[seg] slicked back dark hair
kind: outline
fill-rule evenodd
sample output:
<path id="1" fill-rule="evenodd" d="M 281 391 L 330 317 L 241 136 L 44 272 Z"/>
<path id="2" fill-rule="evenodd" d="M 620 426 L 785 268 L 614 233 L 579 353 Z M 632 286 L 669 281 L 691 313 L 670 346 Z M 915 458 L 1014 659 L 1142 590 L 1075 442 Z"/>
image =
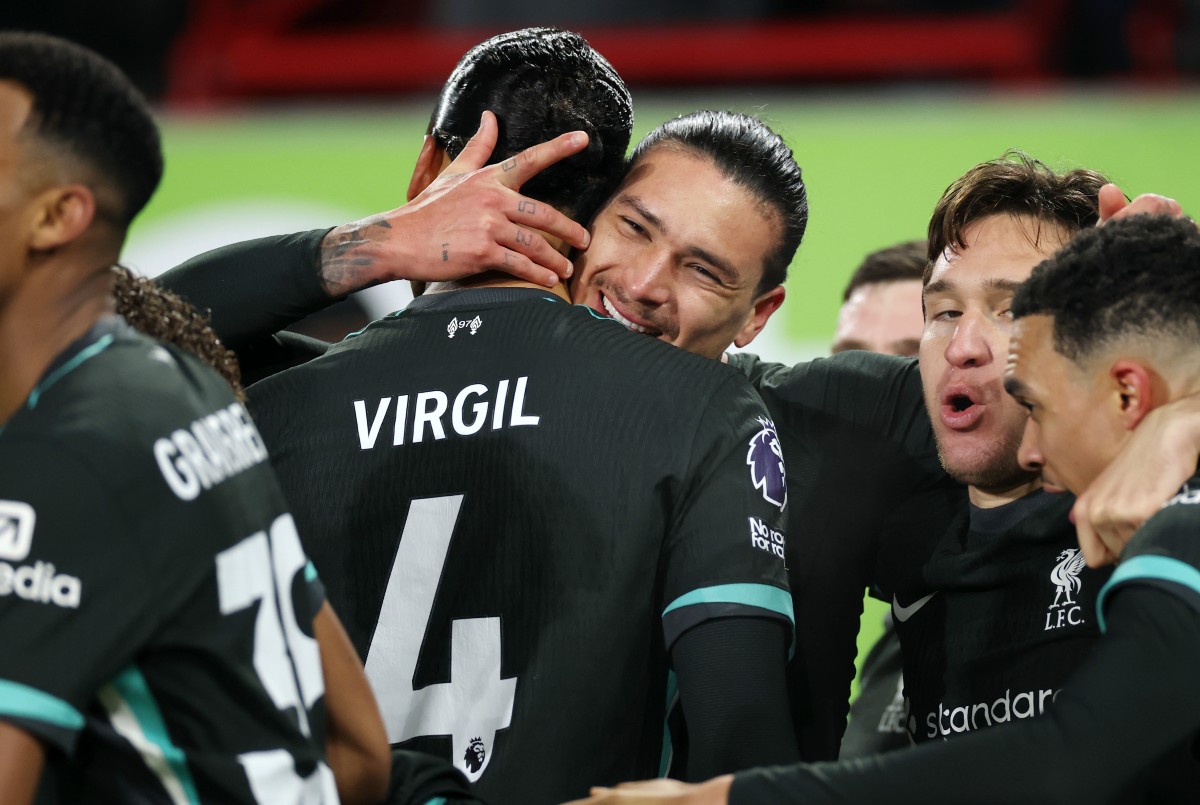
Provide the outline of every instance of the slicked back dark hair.
<path id="1" fill-rule="evenodd" d="M 1017 289 L 1012 306 L 1014 318 L 1040 314 L 1052 316 L 1055 351 L 1077 363 L 1105 346 L 1131 336 L 1173 337 L 1200 347 L 1200 231 L 1191 220 L 1154 215 L 1135 215 L 1081 232 L 1060 251 L 1037 266 L 1028 280 Z"/>
<path id="2" fill-rule="evenodd" d="M 857 288 L 874 284 L 906 280 L 922 280 L 927 263 L 927 240 L 921 239 L 897 244 L 869 253 L 855 271 L 844 290 L 843 301 L 847 301 Z"/>
<path id="3" fill-rule="evenodd" d="M 1061 173 L 1056 172 L 1042 162 L 1014 148 L 997 159 L 976 165 L 948 187 L 936 205 L 928 230 L 928 264 L 922 281 L 927 285 L 933 265 L 946 249 L 958 250 L 970 245 L 963 242 L 964 231 L 981 219 L 997 214 L 1027 215 L 1039 223 L 1034 242 L 1040 237 L 1040 225 L 1049 224 L 1062 228 L 1069 236 L 1098 222 L 1098 191 L 1109 180 L 1100 173 L 1085 169 L 1076 169 Z"/>
<path id="4" fill-rule="evenodd" d="M 656 148 L 669 147 L 707 158 L 729 179 L 744 189 L 779 216 L 782 232 L 779 244 L 766 257 L 762 279 L 756 292 L 761 293 L 784 283 L 788 268 L 802 239 L 808 220 L 808 199 L 801 169 L 796 162 L 791 149 L 782 138 L 756 117 L 727 111 L 700 110 L 671 120 L 654 129 L 636 147 L 630 159 L 631 167 Z"/>
<path id="5" fill-rule="evenodd" d="M 580 221 L 587 221 L 620 181 L 633 126 L 632 101 L 626 85 L 607 60 L 576 33 L 540 26 L 493 36 L 465 54 L 444 86 L 426 131 L 455 159 L 477 128 L 485 109 L 497 114 L 499 139 L 489 162 L 500 162 L 527 148 L 571 130 L 586 131 L 590 139 L 587 149 L 550 167 L 523 185 L 521 192 L 552 205 Z"/>
<path id="6" fill-rule="evenodd" d="M 122 209 L 111 211 L 123 229 L 145 205 L 161 180 L 163 165 L 159 132 L 144 98 L 115 66 L 92 51 L 65 40 L 43 34 L 0 32 L 0 80 L 10 80 L 23 86 L 32 96 L 32 110 L 24 131 L 80 160 L 116 189 Z"/>

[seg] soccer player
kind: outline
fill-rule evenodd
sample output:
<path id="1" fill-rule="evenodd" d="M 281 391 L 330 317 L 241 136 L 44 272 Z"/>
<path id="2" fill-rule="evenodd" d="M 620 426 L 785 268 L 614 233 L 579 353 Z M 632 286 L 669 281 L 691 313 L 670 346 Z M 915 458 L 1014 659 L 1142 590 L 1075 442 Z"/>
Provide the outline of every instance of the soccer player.
<path id="1" fill-rule="evenodd" d="M 890 597 L 903 650 L 910 736 L 917 742 L 950 737 L 1042 713 L 1099 636 L 1094 600 L 1108 573 L 1085 568 L 1068 516 L 1072 499 L 1042 493 L 1037 473 L 1020 466 L 1015 452 L 1027 417 L 1000 386 L 1011 321 L 1011 293 L 1036 264 L 1082 228 L 1096 224 L 1102 176 L 1082 169 L 1061 174 L 1016 153 L 975 167 L 949 187 L 936 208 L 929 229 L 931 265 L 924 282 L 925 329 L 919 365 L 854 352 L 795 368 L 760 366 L 738 355 L 733 360 L 749 369 L 776 419 L 792 479 L 803 486 L 790 486 L 793 518 L 801 518 L 818 532 L 839 533 L 839 539 L 792 545 L 825 573 L 793 574 L 800 652 L 809 675 L 799 690 L 805 758 L 836 758 L 854 646 L 853 631 L 863 586 Z M 1181 760 L 1151 782 L 1160 792 L 1193 785 L 1180 779 L 1192 762 Z"/>
<path id="2" fill-rule="evenodd" d="M 22 804 L 40 795 L 70 802 L 192 801 L 267 802 L 281 797 L 316 802 L 363 802 L 381 797 L 387 780 L 386 744 L 363 672 L 314 580 L 255 428 L 225 382 L 191 355 L 146 339 L 112 315 L 113 265 L 129 223 L 155 190 L 162 168 L 158 132 L 143 99 L 112 65 L 80 47 L 44 35 L 0 34 L 0 225 L 4 232 L 0 272 L 0 642 L 0 800 Z"/>
<path id="3" fill-rule="evenodd" d="M 921 281 L 927 262 L 927 243 L 923 240 L 912 240 L 872 252 L 865 257 L 853 274 L 844 291 L 842 304 L 838 316 L 832 352 L 836 353 L 854 349 L 867 350 L 875 353 L 916 357 L 924 325 L 921 313 Z"/>
<path id="4" fill-rule="evenodd" d="M 963 343 L 977 351 L 963 360 L 975 384 L 961 397 L 979 405 L 975 425 L 962 434 L 947 427 L 948 464 L 976 489 L 981 504 L 970 510 L 964 487 L 942 469 L 916 364 L 855 351 L 795 368 L 764 366 L 751 357 L 733 356 L 733 363 L 749 373 L 780 425 L 784 452 L 793 463 L 788 477 L 790 518 L 805 525 L 805 538 L 790 541 L 789 569 L 796 606 L 808 614 L 797 622 L 797 657 L 789 676 L 804 758 L 836 758 L 843 728 L 863 588 L 873 585 L 896 595 L 902 620 L 922 613 L 920 606 L 938 597 L 938 605 L 908 627 L 914 670 L 923 738 L 940 720 L 950 734 L 963 729 L 976 683 L 998 721 L 1035 714 L 1053 694 L 1095 636 L 1095 613 L 1085 613 L 1102 579 L 1088 575 L 1082 601 L 1058 598 L 1050 575 L 1076 546 L 1066 514 L 1070 504 L 1034 495 L 1022 501 L 1021 491 L 1035 492 L 1036 478 L 1014 465 L 1023 414 L 1002 396 L 996 352 L 1003 347 L 1005 310 L 984 311 L 1005 301 L 1004 291 L 1071 233 L 1097 219 L 1098 201 L 1112 212 L 1118 205 L 1098 174 L 1082 171 L 1059 175 L 1030 160 L 1015 157 L 980 166 L 950 188 L 931 231 L 943 274 L 964 275 L 974 295 L 961 337 L 928 342 L 930 387 L 936 397 L 940 378 Z M 672 172 L 673 180 L 655 197 L 649 218 L 630 203 L 609 228 L 594 227 L 592 248 L 611 237 L 606 253 L 615 254 L 623 237 L 631 266 L 655 267 L 645 254 L 665 256 L 672 270 L 657 272 L 641 313 L 617 308 L 627 325 L 671 341 L 681 332 L 722 332 L 741 339 L 765 321 L 752 293 L 735 305 L 716 293 L 694 303 L 687 249 L 670 250 L 656 235 L 687 216 L 689 174 L 664 163 L 656 173 Z M 949 599 L 992 610 L 979 621 L 995 628 L 974 630 L 966 639 L 949 640 L 939 609 Z M 960 444 L 974 440 L 985 465 L 996 464 L 1000 479 L 970 476 L 971 462 L 960 462 Z M 621 302 L 634 297 L 614 271 L 606 285 L 618 289 L 607 294 Z M 1006 609 L 1005 596 L 1047 598 L 1023 610 Z M 962 554 L 973 510 L 980 523 L 976 544 Z M 691 318 L 676 328 L 656 325 L 661 312 Z M 1139 197 L 1130 210 L 1158 204 L 1179 207 L 1161 198 Z M 1001 660 L 991 666 L 976 659 L 993 647 Z M 580 272 L 573 281 L 576 292 L 598 273 Z M 1025 592 L 1004 592 L 1003 584 L 1019 578 Z M 308 250 L 297 263 L 309 272 L 316 261 Z M 1025 562 L 1021 572 L 1005 576 L 1008 561 Z M 989 277 L 993 262 L 1013 276 Z M 953 311 L 936 319 L 940 328 L 957 317 Z M 972 236 L 987 229 L 986 250 Z M 1015 507 L 989 506 L 1008 495 Z M 930 596 L 934 584 L 955 595 Z M 982 406 L 984 392 L 995 405 L 989 412 Z M 1006 626 L 1024 616 L 1024 630 Z M 965 702 L 941 699 L 945 689 Z M 1010 470 L 1016 482 L 1004 490 Z M 947 550 L 935 550 L 944 534 Z M 1020 523 L 987 521 L 1011 517 Z M 377 239 L 374 253 L 387 252 Z M 1006 538 L 987 539 L 996 530 Z M 633 271 L 623 281 L 637 283 Z"/>
<path id="5" fill-rule="evenodd" d="M 927 243 L 924 239 L 904 242 L 869 253 L 855 270 L 846 286 L 838 316 L 832 353 L 856 349 L 878 353 L 911 357 L 917 354 L 924 326 L 921 310 L 922 277 L 927 263 Z M 863 660 L 858 697 L 851 703 L 849 720 L 841 746 L 842 757 L 855 757 L 908 746 L 907 711 L 903 694 L 902 659 L 892 617 L 889 612 L 883 619 L 883 632 Z"/>
<path id="6" fill-rule="evenodd" d="M 614 321 L 565 303 L 561 287 L 549 291 L 502 276 L 483 275 L 454 286 L 434 284 L 409 307 L 330 348 L 323 356 L 252 385 L 247 395 L 312 555 L 365 663 L 392 742 L 451 759 L 489 802 L 560 802 L 598 781 L 658 773 L 671 750 L 664 742 L 664 715 L 676 690 L 688 725 L 688 774 L 743 767 L 764 755 L 797 756 L 785 707 L 784 665 L 792 627 L 783 558 L 784 473 L 765 410 L 744 378 L 728 367 L 632 334 Z M 588 151 L 544 172 L 523 188 L 532 197 L 586 219 L 620 179 L 631 115 L 628 93 L 608 64 L 574 33 L 532 28 L 490 39 L 468 52 L 446 85 L 413 177 L 420 191 L 464 146 L 484 108 L 498 108 L 503 131 L 494 159 L 517 171 L 515 154 L 559 131 L 584 130 L 591 141 Z M 758 247 L 752 258 L 718 268 L 723 286 L 750 295 L 776 251 L 783 223 L 754 188 L 735 186 L 710 167 L 712 182 L 739 206 L 763 210 L 740 228 Z M 693 119 L 682 133 L 711 145 L 727 126 L 741 132 L 741 117 Z M 777 160 L 778 138 L 755 145 Z"/>
<path id="7" fill-rule="evenodd" d="M 1200 475 L 1196 475 L 1137 532 L 1122 554 L 1118 568 L 1098 597 L 1106 636 L 1065 685 L 1043 718 L 856 762 L 760 770 L 694 787 L 658 784 L 599 795 L 592 802 L 732 803 L 933 802 L 1106 802 L 1121 799 L 1134 775 L 1171 745 L 1194 735 L 1200 726 L 1200 698 L 1194 684 L 1200 660 Z M 1091 484 L 1152 410 L 1200 391 L 1200 233 L 1191 221 L 1161 216 L 1137 216 L 1081 233 L 1035 271 L 1017 290 L 1012 307 L 1016 319 L 1007 360 L 1006 387 L 1031 414 L 1019 452 L 1022 467 L 1041 474 L 1047 487 L 1081 492 Z"/>

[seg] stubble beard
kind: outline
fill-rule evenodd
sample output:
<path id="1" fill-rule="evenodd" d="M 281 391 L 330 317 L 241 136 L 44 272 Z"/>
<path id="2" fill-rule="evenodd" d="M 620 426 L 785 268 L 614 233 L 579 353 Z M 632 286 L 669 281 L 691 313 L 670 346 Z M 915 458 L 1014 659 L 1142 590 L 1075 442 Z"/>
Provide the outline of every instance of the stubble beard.
<path id="1" fill-rule="evenodd" d="M 1025 470 L 1019 465 L 1018 454 L 1022 433 L 1018 431 L 1005 433 L 1000 440 L 971 456 L 952 456 L 948 459 L 941 435 L 935 432 L 940 463 L 950 477 L 962 484 L 979 489 L 984 492 L 996 494 L 1024 485 L 1037 478 L 1039 474 Z"/>

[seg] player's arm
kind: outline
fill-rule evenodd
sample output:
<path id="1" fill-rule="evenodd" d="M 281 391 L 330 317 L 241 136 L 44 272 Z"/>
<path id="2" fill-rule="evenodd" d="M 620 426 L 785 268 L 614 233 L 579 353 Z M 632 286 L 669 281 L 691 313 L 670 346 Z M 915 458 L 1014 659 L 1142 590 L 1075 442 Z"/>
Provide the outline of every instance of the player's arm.
<path id="1" fill-rule="evenodd" d="M 335 776 L 340 801 L 348 805 L 380 802 L 387 791 L 391 764 L 390 752 L 385 729 L 375 700 L 357 654 L 331 606 L 325 601 L 314 619 L 314 633 L 319 645 L 325 684 L 325 705 L 327 716 L 326 759 Z"/>
<path id="2" fill-rule="evenodd" d="M 686 776 L 697 779 L 763 762 L 761 757 L 798 758 L 787 695 L 785 667 L 794 627 L 785 561 L 786 477 L 778 441 L 761 401 L 742 377 L 722 368 L 723 384 L 712 392 L 696 421 L 687 465 L 662 553 L 663 635 L 676 674 L 689 740 Z"/>
<path id="3" fill-rule="evenodd" d="M 0 801 L 22 805 L 33 802 L 44 763 L 45 752 L 41 743 L 30 734 L 11 724 L 0 721 Z"/>
<path id="4" fill-rule="evenodd" d="M 1195 473 L 1200 455 L 1200 395 L 1192 395 L 1159 407 L 1150 412 L 1134 431 L 1118 455 L 1079 497 L 1072 509 L 1081 547 L 1091 566 L 1096 567 L 1115 561 L 1135 532 Z"/>
<path id="5" fill-rule="evenodd" d="M 586 135 L 574 131 L 529 149 L 503 163 L 485 166 L 497 138 L 495 116 L 485 113 L 480 129 L 455 161 L 425 189 L 400 208 L 327 230 L 261 239 L 224 247 L 193 258 L 158 278 L 160 282 L 199 307 L 211 310 L 214 330 L 236 352 L 248 341 L 267 337 L 353 291 L 390 280 L 446 281 L 496 269 L 549 287 L 571 272 L 571 264 L 538 233 L 550 233 L 580 248 L 587 246 L 587 230 L 549 206 L 519 194 L 518 187 L 537 173 L 586 146 Z"/>
<path id="6" fill-rule="evenodd" d="M 412 751 L 392 749 L 392 776 L 387 796 L 381 805 L 431 805 L 438 802 L 442 805 L 487 805 L 476 794 L 463 774 L 445 759 Z"/>
<path id="7" fill-rule="evenodd" d="M 794 762 L 799 756 L 788 708 L 784 668 L 790 635 L 784 621 L 751 617 L 730 617 L 705 621 L 682 634 L 671 648 L 672 665 L 675 671 L 689 740 L 687 778 L 702 781 L 715 775 L 765 764 Z"/>
<path id="8" fill-rule="evenodd" d="M 1200 612 L 1193 603 L 1149 585 L 1126 589 L 1112 601 L 1108 632 L 1086 664 L 1073 675 L 1045 716 L 961 736 L 952 741 L 923 744 L 910 749 L 842 762 L 755 769 L 700 786 L 631 786 L 598 792 L 588 803 L 703 805 L 830 805 L 834 803 L 887 802 L 893 805 L 925 805 L 929 803 L 1047 803 L 1107 801 L 1153 760 L 1200 729 L 1200 696 L 1196 694 L 1195 669 L 1200 661 Z"/>

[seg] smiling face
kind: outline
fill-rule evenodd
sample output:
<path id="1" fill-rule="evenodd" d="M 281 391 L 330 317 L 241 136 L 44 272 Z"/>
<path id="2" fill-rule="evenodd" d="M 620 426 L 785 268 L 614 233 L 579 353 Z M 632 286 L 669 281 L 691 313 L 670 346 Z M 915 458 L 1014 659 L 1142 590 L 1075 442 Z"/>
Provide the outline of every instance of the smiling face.
<path id="1" fill-rule="evenodd" d="M 778 216 L 742 187 L 729 180 L 709 160 L 675 148 L 658 146 L 639 160 L 593 221 L 591 246 L 576 258 L 572 294 L 575 302 L 617 320 L 629 328 L 710 358 L 718 358 L 730 344 L 748 345 L 783 300 L 782 286 L 758 294 L 766 258 L 778 245 L 781 234 Z"/>
<path id="2" fill-rule="evenodd" d="M 1113 459 L 1128 434 L 1120 415 L 1119 395 L 1108 380 L 1107 371 L 1087 371 L 1056 351 L 1053 345 L 1053 318 L 1046 315 L 1031 315 L 1015 323 L 1007 364 L 1005 387 L 1030 414 L 1018 452 L 1021 465 L 1031 471 L 1040 471 L 1046 488 L 1050 491 L 1082 492 Z"/>
<path id="3" fill-rule="evenodd" d="M 958 252 L 948 248 L 936 261 L 924 291 L 925 327 L 920 349 L 920 368 L 925 397 L 942 462 L 950 476 L 969 485 L 973 502 L 991 506 L 1019 496 L 1037 486 L 1037 473 L 1022 469 L 1016 456 L 1027 417 L 1023 408 L 1005 392 L 1002 383 L 1012 327 L 1011 303 L 1015 287 L 1029 276 L 1034 266 L 1064 242 L 1066 234 L 1051 224 L 1038 222 L 1028 217 L 1003 214 L 985 217 L 963 230 L 964 245 Z"/>

